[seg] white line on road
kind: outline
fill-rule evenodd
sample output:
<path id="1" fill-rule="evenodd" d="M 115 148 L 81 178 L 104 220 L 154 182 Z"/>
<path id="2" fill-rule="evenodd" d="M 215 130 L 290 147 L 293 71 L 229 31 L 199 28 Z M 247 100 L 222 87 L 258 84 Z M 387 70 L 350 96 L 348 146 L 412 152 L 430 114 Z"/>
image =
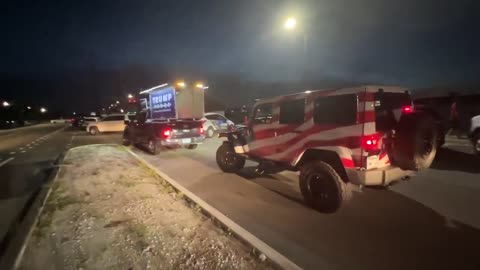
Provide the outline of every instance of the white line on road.
<path id="1" fill-rule="evenodd" d="M 4 166 L 6 164 L 15 158 L 12 157 L 0 163 L 0 167 Z"/>
<path id="2" fill-rule="evenodd" d="M 14 151 L 10 152 L 11 155 L 15 154 L 17 152 L 12 152 Z"/>
<path id="3" fill-rule="evenodd" d="M 21 147 L 20 146 L 19 150 L 23 150 L 25 148 Z"/>
<path id="4" fill-rule="evenodd" d="M 25 153 L 27 151 L 23 150 L 22 149 L 21 153 Z"/>

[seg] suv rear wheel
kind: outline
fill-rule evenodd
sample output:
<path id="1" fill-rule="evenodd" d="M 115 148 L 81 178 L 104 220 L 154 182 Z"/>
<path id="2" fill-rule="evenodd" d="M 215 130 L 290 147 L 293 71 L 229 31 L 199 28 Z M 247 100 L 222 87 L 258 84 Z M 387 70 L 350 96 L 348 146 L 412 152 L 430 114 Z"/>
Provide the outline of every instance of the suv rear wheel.
<path id="1" fill-rule="evenodd" d="M 312 161 L 302 166 L 300 173 L 300 189 L 305 202 L 309 206 L 321 212 L 328 213 L 332 213 L 338 210 L 344 202 L 348 200 L 350 196 L 348 192 L 347 185 L 332 166 L 322 161 Z"/>
<path id="2" fill-rule="evenodd" d="M 152 138 L 148 140 L 147 147 L 150 154 L 155 155 L 159 154 L 160 150 L 155 139 Z"/>
<path id="3" fill-rule="evenodd" d="M 232 145 L 228 143 L 223 143 L 218 149 L 216 153 L 216 160 L 218 165 L 222 171 L 229 173 L 233 173 L 237 172 L 244 167 L 245 163 L 245 158 L 237 154 L 234 149 Z"/>

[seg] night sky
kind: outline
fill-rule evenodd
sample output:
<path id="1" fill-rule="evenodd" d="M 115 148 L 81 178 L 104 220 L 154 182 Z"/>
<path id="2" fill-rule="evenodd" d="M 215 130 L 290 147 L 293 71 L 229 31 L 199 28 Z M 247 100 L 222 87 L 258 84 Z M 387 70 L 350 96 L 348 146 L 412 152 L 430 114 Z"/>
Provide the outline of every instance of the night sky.
<path id="1" fill-rule="evenodd" d="M 74 81 L 87 76 L 89 83 L 84 86 L 106 94 L 97 96 L 100 104 L 108 99 L 108 94 L 118 90 L 119 96 L 132 87 L 141 88 L 155 82 L 155 72 L 162 70 L 162 76 L 158 75 L 158 84 L 169 74 L 197 74 L 212 83 L 217 76 L 232 76 L 240 80 L 267 82 L 291 82 L 305 80 L 328 80 L 398 84 L 414 87 L 426 87 L 445 84 L 479 82 L 480 60 L 480 4 L 476 1 L 407 0 L 399 1 L 366 0 L 336 1 L 225 0 L 219 1 L 199 0 L 183 1 L 12 1 L 2 4 L 0 20 L 2 29 L 0 70 L 1 80 L 8 78 L 8 89 L 4 86 L 0 87 L 1 92 L 12 98 L 15 93 L 36 96 L 39 91 L 16 88 L 15 80 L 41 80 L 50 82 L 38 87 L 48 95 L 64 94 L 69 91 L 59 86 L 69 84 L 53 82 L 68 77 L 71 84 L 81 89 Z M 116 83 L 112 77 L 107 85 L 102 75 L 106 72 L 119 72 L 128 73 L 132 66 L 151 74 Z M 293 32 L 282 29 L 283 22 L 289 16 L 295 16 L 299 24 Z M 306 56 L 303 50 L 303 33 L 307 34 L 308 46 Z M 93 71 L 94 75 L 83 75 Z"/>

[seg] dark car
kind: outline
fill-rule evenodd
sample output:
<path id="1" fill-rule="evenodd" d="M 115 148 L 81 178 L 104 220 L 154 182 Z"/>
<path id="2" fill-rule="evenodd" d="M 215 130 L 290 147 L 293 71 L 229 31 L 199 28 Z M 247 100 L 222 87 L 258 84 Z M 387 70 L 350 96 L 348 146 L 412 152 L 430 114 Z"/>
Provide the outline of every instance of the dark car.
<path id="1" fill-rule="evenodd" d="M 203 122 L 200 120 L 188 119 L 175 119 L 159 120 L 147 119 L 147 113 L 145 110 L 138 113 L 134 120 L 125 120 L 126 127 L 125 128 L 123 138 L 123 144 L 128 145 L 132 144 L 146 146 L 149 152 L 154 155 L 169 147 L 184 147 L 190 149 L 195 149 L 199 144 L 203 142 L 205 138 L 203 126 Z"/>

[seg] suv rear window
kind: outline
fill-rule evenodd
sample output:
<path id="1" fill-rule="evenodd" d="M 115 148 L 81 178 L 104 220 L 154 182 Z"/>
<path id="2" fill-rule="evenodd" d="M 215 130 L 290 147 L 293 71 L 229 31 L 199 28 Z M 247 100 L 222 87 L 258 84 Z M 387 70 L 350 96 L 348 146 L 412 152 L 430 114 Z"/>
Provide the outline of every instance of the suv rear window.
<path id="1" fill-rule="evenodd" d="M 315 100 L 313 117 L 316 124 L 327 125 L 351 125 L 357 122 L 357 94 L 346 94 L 348 95 L 328 96 L 324 97 L 320 97 Z"/>
<path id="2" fill-rule="evenodd" d="M 296 100 L 285 101 L 280 105 L 279 122 L 281 124 L 300 124 L 304 123 L 305 107 L 305 99 L 300 99 Z"/>

